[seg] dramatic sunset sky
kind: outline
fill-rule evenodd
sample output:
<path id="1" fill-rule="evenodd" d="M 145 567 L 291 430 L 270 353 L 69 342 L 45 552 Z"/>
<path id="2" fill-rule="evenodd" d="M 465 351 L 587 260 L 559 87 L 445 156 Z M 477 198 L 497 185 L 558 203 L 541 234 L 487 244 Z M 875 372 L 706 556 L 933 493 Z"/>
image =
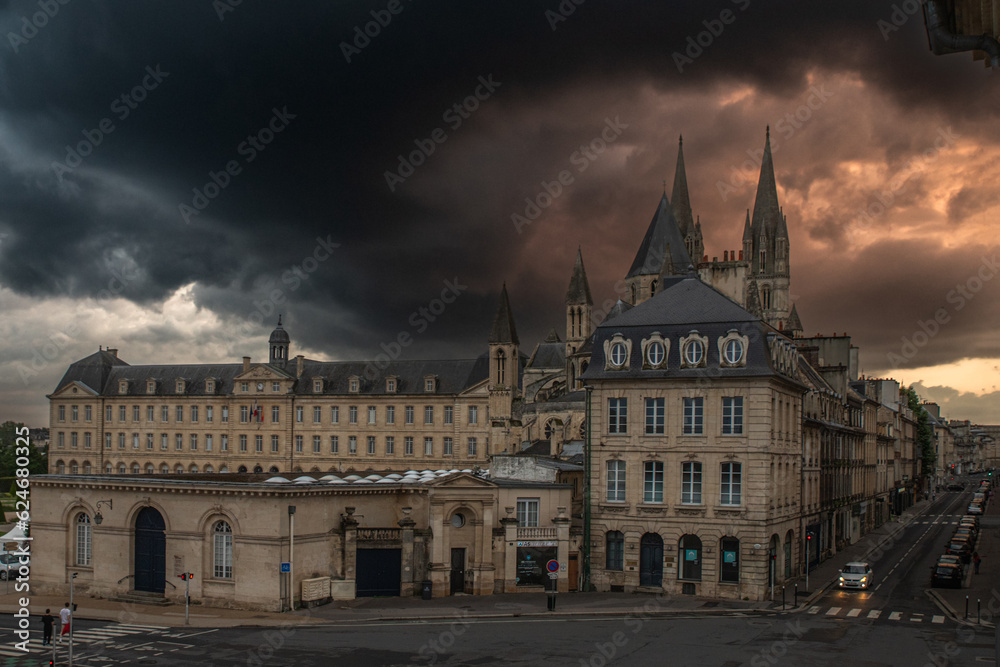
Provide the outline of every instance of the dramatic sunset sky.
<path id="1" fill-rule="evenodd" d="M 577 248 L 581 247 L 597 307 L 614 300 L 664 188 L 673 181 L 678 137 L 682 133 L 693 210 L 700 217 L 710 258 L 739 248 L 746 209 L 753 201 L 766 125 L 770 125 L 779 195 L 791 237 L 792 293 L 807 334 L 848 333 L 860 348 L 863 372 L 917 385 L 922 397 L 942 403 L 946 417 L 999 423 L 1000 359 L 996 217 L 1000 208 L 1000 143 L 997 77 L 969 55 L 932 56 L 920 15 L 893 14 L 894 2 L 707 1 L 446 3 L 429 0 L 228 4 L 226 0 L 167 3 L 76 0 L 42 15 L 37 1 L 8 0 L 0 16 L 0 238 L 0 418 L 47 426 L 47 399 L 69 363 L 110 345 L 129 363 L 238 362 L 242 355 L 266 359 L 268 334 L 281 311 L 296 354 L 322 359 L 372 358 L 404 331 L 416 341 L 401 353 L 408 358 L 473 357 L 484 351 L 500 288 L 506 283 L 526 353 L 553 327 L 564 333 L 563 302 Z M 449 288 L 459 295 L 432 322 L 418 313 Z M 565 170 L 563 190 L 550 201 L 538 195 Z M 422 147 L 412 171 L 399 163 Z M 535 217 L 517 228 L 512 215 Z M 530 211 L 526 198 L 549 205 Z"/>

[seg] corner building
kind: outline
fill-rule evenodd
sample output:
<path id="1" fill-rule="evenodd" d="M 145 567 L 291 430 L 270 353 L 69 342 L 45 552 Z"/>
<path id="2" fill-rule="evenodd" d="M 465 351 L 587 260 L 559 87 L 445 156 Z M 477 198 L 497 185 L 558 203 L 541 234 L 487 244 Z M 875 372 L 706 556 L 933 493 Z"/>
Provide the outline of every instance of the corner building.
<path id="1" fill-rule="evenodd" d="M 801 404 L 806 387 L 797 378 L 798 355 L 792 341 L 701 280 L 692 271 L 686 276 L 668 278 L 659 293 L 596 327 L 592 360 L 582 378 L 591 389 L 590 517 L 591 581 L 599 590 L 651 590 L 723 598 L 767 599 L 772 581 L 780 582 L 798 571 L 801 503 Z"/>

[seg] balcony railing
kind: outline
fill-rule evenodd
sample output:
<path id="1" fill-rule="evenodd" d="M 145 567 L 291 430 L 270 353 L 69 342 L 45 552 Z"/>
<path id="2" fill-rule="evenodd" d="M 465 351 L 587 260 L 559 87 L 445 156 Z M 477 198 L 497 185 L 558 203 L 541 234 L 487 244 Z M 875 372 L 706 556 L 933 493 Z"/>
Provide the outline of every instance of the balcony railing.
<path id="1" fill-rule="evenodd" d="M 549 540 L 553 540 L 557 539 L 557 529 L 553 527 L 519 527 L 517 531 L 517 540 L 538 540 L 542 539 Z"/>

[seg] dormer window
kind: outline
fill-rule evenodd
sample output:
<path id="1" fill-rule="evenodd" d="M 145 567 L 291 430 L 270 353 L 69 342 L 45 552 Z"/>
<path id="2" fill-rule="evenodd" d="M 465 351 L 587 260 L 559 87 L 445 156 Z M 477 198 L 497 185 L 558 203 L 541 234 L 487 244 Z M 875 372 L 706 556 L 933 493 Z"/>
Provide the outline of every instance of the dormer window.
<path id="1" fill-rule="evenodd" d="M 626 339 L 620 334 L 615 333 L 612 338 L 604 343 L 606 362 L 608 370 L 627 370 L 629 366 L 629 361 L 631 354 L 631 341 Z"/>
<path id="2" fill-rule="evenodd" d="M 176 388 L 176 393 L 181 394 L 183 394 L 185 390 L 185 384 L 183 380 L 177 380 L 176 383 L 175 390 Z"/>
<path id="3" fill-rule="evenodd" d="M 205 385 L 205 389 L 206 393 L 211 394 L 215 392 L 215 384 L 214 380 L 206 380 Z"/>
<path id="4" fill-rule="evenodd" d="M 128 380 L 123 380 L 119 382 L 119 394 L 128 394 Z"/>
<path id="5" fill-rule="evenodd" d="M 669 348 L 669 341 L 664 340 L 659 332 L 654 332 L 647 338 L 642 341 L 643 368 L 650 369 L 660 369 L 666 367 L 666 362 L 667 352 Z"/>
<path id="6" fill-rule="evenodd" d="M 386 378 L 386 393 L 395 393 L 397 390 L 397 378 L 393 377 Z"/>
<path id="7" fill-rule="evenodd" d="M 430 376 L 424 378 L 424 390 L 428 393 L 432 393 L 436 391 L 436 377 Z"/>
<path id="8" fill-rule="evenodd" d="M 146 386 L 147 394 L 155 394 L 156 390 L 156 382 L 152 380 L 148 380 Z"/>
<path id="9" fill-rule="evenodd" d="M 718 343 L 719 349 L 721 367 L 734 367 L 746 365 L 746 356 L 749 340 L 747 336 L 741 336 L 737 330 L 731 330 L 727 335 L 719 339 Z"/>
<path id="10" fill-rule="evenodd" d="M 313 389 L 314 393 L 322 393 L 323 389 L 323 380 L 320 378 L 314 378 L 313 383 Z"/>
<path id="11" fill-rule="evenodd" d="M 358 393 L 360 384 L 359 379 L 356 375 L 349 378 L 349 393 Z"/>
<path id="12" fill-rule="evenodd" d="M 707 349 L 708 341 L 707 337 L 701 335 L 696 331 L 692 331 L 688 336 L 680 338 L 681 364 L 681 368 L 691 368 L 704 367 L 706 363 Z"/>

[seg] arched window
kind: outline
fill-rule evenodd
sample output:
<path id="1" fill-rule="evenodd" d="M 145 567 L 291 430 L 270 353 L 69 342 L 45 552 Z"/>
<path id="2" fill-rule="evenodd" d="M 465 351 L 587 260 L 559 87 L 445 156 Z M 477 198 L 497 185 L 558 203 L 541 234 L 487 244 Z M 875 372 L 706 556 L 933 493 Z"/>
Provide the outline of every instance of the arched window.
<path id="1" fill-rule="evenodd" d="M 220 521 L 215 524 L 213 532 L 213 548 L 214 578 L 232 579 L 232 531 L 230 525 L 224 521 Z"/>
<path id="2" fill-rule="evenodd" d="M 229 471 L 227 466 L 223 465 L 220 469 L 219 472 L 222 473 L 228 473 Z"/>
<path id="3" fill-rule="evenodd" d="M 206 473 L 210 473 L 214 472 L 214 469 L 212 465 L 208 464 L 204 467 L 204 472 Z"/>
<path id="4" fill-rule="evenodd" d="M 650 296 L 652 297 L 656 295 L 657 281 L 653 280 L 650 285 Z"/>
<path id="5" fill-rule="evenodd" d="M 79 467 L 78 463 L 74 460 L 72 462 L 71 460 L 70 468 L 71 474 L 75 474 L 73 475 L 79 474 Z"/>
<path id="6" fill-rule="evenodd" d="M 170 470 L 168 464 L 165 463 L 161 465 L 161 469 L 160 472 L 163 474 L 169 474 Z"/>
<path id="7" fill-rule="evenodd" d="M 554 432 L 553 422 L 550 421 L 545 423 L 544 430 L 544 439 L 551 439 Z"/>
<path id="8" fill-rule="evenodd" d="M 610 531 L 606 533 L 606 570 L 623 571 L 624 538 L 622 531 Z"/>
<path id="9" fill-rule="evenodd" d="M 132 463 L 132 474 L 139 474 L 141 471 L 140 464 L 136 463 Z"/>
<path id="10" fill-rule="evenodd" d="M 767 310 L 771 308 L 771 292 L 770 287 L 766 286 L 761 290 L 761 305 L 763 309 Z"/>
<path id="11" fill-rule="evenodd" d="M 269 470 L 270 473 L 275 473 L 279 472 L 279 470 L 277 466 L 271 466 Z"/>
<path id="12" fill-rule="evenodd" d="M 238 469 L 238 473 L 246 473 L 247 471 L 247 467 L 243 465 L 240 465 Z"/>
<path id="13" fill-rule="evenodd" d="M 192 473 L 198 473 L 198 467 L 196 464 L 192 464 L 189 468 L 189 472 Z"/>
<path id="14" fill-rule="evenodd" d="M 65 462 L 61 460 L 59 460 L 56 465 L 56 469 L 58 474 L 64 474 L 66 469 Z"/>
<path id="15" fill-rule="evenodd" d="M 118 473 L 121 474 L 126 474 L 127 470 L 125 462 L 121 462 L 118 467 Z"/>
<path id="16" fill-rule="evenodd" d="M 155 470 L 155 466 L 151 463 L 147 463 L 146 467 L 145 465 L 145 470 L 146 474 L 154 474 Z"/>
<path id="17" fill-rule="evenodd" d="M 496 355 L 497 365 L 497 384 L 503 385 L 505 381 L 505 374 L 506 356 L 504 350 L 498 350 Z"/>
<path id="18" fill-rule="evenodd" d="M 76 565 L 81 566 L 90 566 L 92 553 L 91 522 L 89 516 L 85 513 L 81 513 L 77 515 L 76 524 Z"/>
<path id="19" fill-rule="evenodd" d="M 634 283 L 630 288 L 631 303 L 635 306 L 636 300 L 636 291 Z"/>
<path id="20" fill-rule="evenodd" d="M 175 468 L 175 473 L 178 474 L 183 474 L 184 472 L 184 468 L 182 464 L 177 464 Z"/>
<path id="21" fill-rule="evenodd" d="M 85 461 L 83 467 L 84 474 L 91 474 L 92 470 L 92 467 L 90 462 L 89 461 Z"/>
<path id="22" fill-rule="evenodd" d="M 262 466 L 258 465 L 254 467 L 254 473 L 261 473 L 264 471 L 263 470 Z"/>
<path id="23" fill-rule="evenodd" d="M 113 468 L 112 463 L 108 462 L 105 467 L 105 470 L 106 474 L 112 474 L 113 472 Z"/>
<path id="24" fill-rule="evenodd" d="M 762 250 L 760 252 L 760 258 L 759 267 L 760 273 L 766 273 L 766 251 Z"/>

